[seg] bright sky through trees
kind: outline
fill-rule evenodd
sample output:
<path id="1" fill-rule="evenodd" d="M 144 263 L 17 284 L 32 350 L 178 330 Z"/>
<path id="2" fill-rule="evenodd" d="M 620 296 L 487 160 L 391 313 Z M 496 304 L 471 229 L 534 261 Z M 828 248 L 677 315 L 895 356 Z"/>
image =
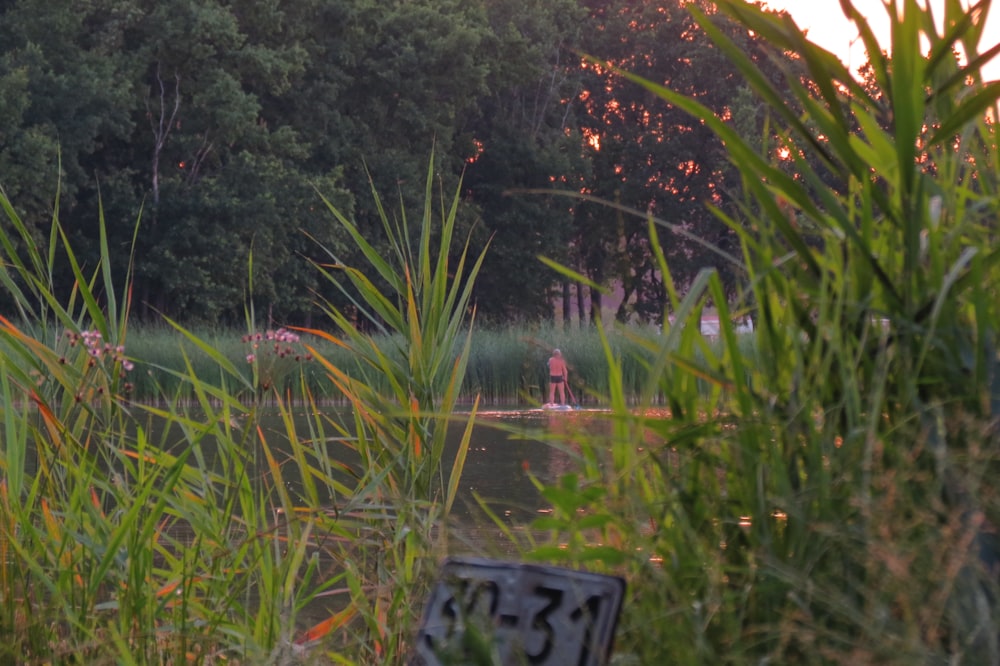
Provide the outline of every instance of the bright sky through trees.
<path id="1" fill-rule="evenodd" d="M 786 9 L 800 27 L 808 30 L 809 37 L 815 43 L 839 55 L 842 61 L 854 72 L 867 61 L 862 43 L 857 38 L 857 29 L 845 18 L 837 0 L 765 0 L 768 7 L 775 10 Z M 888 14 L 881 0 L 854 0 L 854 4 L 867 18 L 881 43 L 888 44 Z M 1000 41 L 1000 11 L 994 9 L 988 20 L 987 28 L 980 43 L 980 51 L 984 51 Z M 1000 79 L 1000 56 L 983 68 L 986 79 Z M 943 16 L 943 0 L 931 0 L 931 6 L 937 16 Z M 969 0 L 964 3 L 968 7 Z"/>

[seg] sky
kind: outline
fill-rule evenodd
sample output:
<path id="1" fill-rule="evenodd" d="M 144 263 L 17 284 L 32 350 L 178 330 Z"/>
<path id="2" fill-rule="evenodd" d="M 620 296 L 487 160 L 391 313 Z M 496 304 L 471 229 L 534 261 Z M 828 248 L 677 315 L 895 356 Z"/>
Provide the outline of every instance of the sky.
<path id="1" fill-rule="evenodd" d="M 775 10 L 786 9 L 801 28 L 807 29 L 810 40 L 837 54 L 853 73 L 867 60 L 863 46 L 857 38 L 857 30 L 843 15 L 838 0 L 765 0 L 768 7 Z M 866 17 L 880 42 L 888 44 L 888 15 L 881 0 L 854 0 L 854 4 Z M 1000 41 L 1000 8 L 995 8 L 987 22 L 987 26 L 979 46 L 980 51 L 984 51 Z M 984 79 L 1000 79 L 1000 55 L 984 67 Z M 943 16 L 943 0 L 930 0 L 936 16 Z M 963 3 L 968 6 L 968 0 Z"/>

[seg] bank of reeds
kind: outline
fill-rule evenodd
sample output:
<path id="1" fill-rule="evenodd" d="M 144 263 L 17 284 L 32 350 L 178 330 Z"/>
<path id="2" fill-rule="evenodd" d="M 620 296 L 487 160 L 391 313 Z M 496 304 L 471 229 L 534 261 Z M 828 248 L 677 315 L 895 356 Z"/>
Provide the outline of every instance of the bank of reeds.
<path id="1" fill-rule="evenodd" d="M 601 335 L 594 325 L 547 325 L 473 328 L 468 371 L 462 385 L 461 405 L 467 405 L 477 397 L 488 405 L 522 407 L 543 402 L 548 380 L 546 362 L 553 349 L 560 348 L 569 362 L 571 387 L 581 404 L 602 405 L 612 380 L 604 356 Z M 278 326 L 256 328 L 262 340 L 254 341 L 246 329 L 193 329 L 191 334 L 227 359 L 250 382 L 255 366 L 247 357 L 254 354 L 260 373 L 282 393 L 301 400 L 303 387 L 320 400 L 339 399 L 330 389 L 323 367 L 315 363 L 305 346 L 314 346 L 323 356 L 353 375 L 356 362 L 347 351 L 323 338 L 299 331 L 292 331 L 299 339 L 276 350 L 274 341 L 266 339 L 282 329 Z M 183 379 L 187 368 L 208 384 L 220 378 L 216 360 L 175 329 L 165 325 L 133 325 L 129 332 L 129 353 L 137 368 L 130 378 L 129 396 L 136 401 L 158 400 L 164 393 L 190 395 L 190 388 Z M 611 325 L 605 334 L 619 362 L 620 379 L 626 394 L 637 400 L 649 378 L 647 370 L 652 358 L 641 341 L 667 337 L 659 327 Z M 753 339 L 740 333 L 742 354 L 753 355 Z M 392 348 L 392 338 L 373 335 L 380 347 Z M 713 337 L 704 339 L 708 350 L 720 347 L 721 341 Z"/>
<path id="2" fill-rule="evenodd" d="M 389 261 L 378 255 L 337 210 L 330 209 L 369 259 L 369 267 L 317 267 L 334 285 L 353 287 L 355 303 L 366 303 L 387 333 L 377 340 L 356 331 L 351 320 L 330 304 L 320 305 L 330 326 L 302 337 L 286 330 L 247 331 L 248 339 L 208 330 L 200 335 L 168 322 L 133 346 L 128 325 L 128 287 L 113 284 L 106 264 L 84 274 L 57 220 L 52 221 L 51 251 L 41 251 L 9 202 L 0 195 L 10 225 L 0 229 L 4 257 L 0 281 L 19 301 L 18 323 L 0 319 L 0 425 L 3 433 L 0 520 L 1 663 L 402 663 L 418 614 L 447 538 L 447 518 L 456 495 L 470 430 L 451 459 L 444 446 L 469 352 L 468 301 L 481 256 L 450 264 L 456 205 L 433 207 L 433 161 L 427 177 L 427 203 L 414 228 L 385 219 L 386 240 L 396 252 Z M 48 279 L 57 247 L 76 269 L 77 287 L 68 302 L 59 302 Z M 353 407 L 345 418 L 314 407 L 305 421 L 293 417 L 292 402 L 315 406 L 333 394 Z M 280 412 L 283 431 L 259 427 L 263 407 Z M 363 275 L 380 272 L 389 289 L 380 292 Z M 327 378 L 320 392 L 304 368 L 315 368 Z M 153 399 L 141 403 L 133 398 L 146 390 Z M 140 373 L 150 386 L 137 389 Z"/>

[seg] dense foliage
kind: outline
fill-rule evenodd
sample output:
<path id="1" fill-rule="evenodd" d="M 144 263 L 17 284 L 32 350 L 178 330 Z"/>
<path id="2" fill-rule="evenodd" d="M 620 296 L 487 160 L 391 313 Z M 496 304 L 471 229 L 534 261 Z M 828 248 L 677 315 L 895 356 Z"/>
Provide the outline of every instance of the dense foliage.
<path id="1" fill-rule="evenodd" d="M 683 8 L 690 2 L 392 0 L 305 0 L 301 2 L 100 0 L 85 3 L 12 0 L 0 4 L 0 186 L 40 238 L 53 214 L 52 201 L 85 266 L 98 261 L 96 199 L 103 200 L 113 265 L 126 267 L 135 218 L 142 218 L 135 260 L 136 315 L 149 321 L 159 312 L 186 321 L 241 321 L 252 251 L 254 293 L 262 314 L 284 323 L 308 323 L 315 292 L 337 299 L 300 258 L 322 258 L 318 245 L 340 254 L 353 252 L 342 230 L 328 221 L 316 191 L 346 210 L 365 235 L 378 231 L 378 213 L 364 196 L 369 175 L 380 190 L 412 203 L 422 192 L 413 176 L 433 143 L 445 187 L 451 187 L 465 171 L 462 219 L 478 248 L 495 239 L 474 295 L 482 318 L 535 320 L 552 316 L 551 296 L 563 287 L 558 275 L 536 260 L 540 253 L 572 265 L 603 288 L 617 282 L 634 301 L 619 312 L 659 319 L 667 298 L 650 255 L 641 218 L 647 212 L 731 251 L 736 237 L 704 211 L 703 201 L 723 205 L 738 188 L 715 138 L 674 109 L 658 105 L 615 73 L 582 64 L 581 54 L 591 53 L 698 97 L 752 134 L 759 134 L 764 118 L 745 105 L 745 85 Z M 731 290 L 745 277 L 684 235 L 672 235 L 666 245 L 678 281 L 687 282 L 702 265 L 720 267 Z M 523 192 L 551 188 L 602 196 L 639 213 L 640 219 L 571 199 Z M 63 290 L 73 283 L 72 273 L 57 265 L 56 285 Z M 754 41 L 744 29 L 737 39 Z"/>

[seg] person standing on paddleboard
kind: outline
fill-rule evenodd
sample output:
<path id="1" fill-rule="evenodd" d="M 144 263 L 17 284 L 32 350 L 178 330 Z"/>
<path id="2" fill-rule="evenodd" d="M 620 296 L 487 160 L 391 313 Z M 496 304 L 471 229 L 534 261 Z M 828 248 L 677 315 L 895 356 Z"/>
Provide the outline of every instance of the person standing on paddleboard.
<path id="1" fill-rule="evenodd" d="M 552 356 L 548 359 L 549 379 L 549 404 L 554 403 L 557 390 L 560 398 L 559 405 L 566 405 L 566 397 L 565 390 L 568 379 L 568 369 L 565 361 L 559 349 L 554 349 Z"/>

